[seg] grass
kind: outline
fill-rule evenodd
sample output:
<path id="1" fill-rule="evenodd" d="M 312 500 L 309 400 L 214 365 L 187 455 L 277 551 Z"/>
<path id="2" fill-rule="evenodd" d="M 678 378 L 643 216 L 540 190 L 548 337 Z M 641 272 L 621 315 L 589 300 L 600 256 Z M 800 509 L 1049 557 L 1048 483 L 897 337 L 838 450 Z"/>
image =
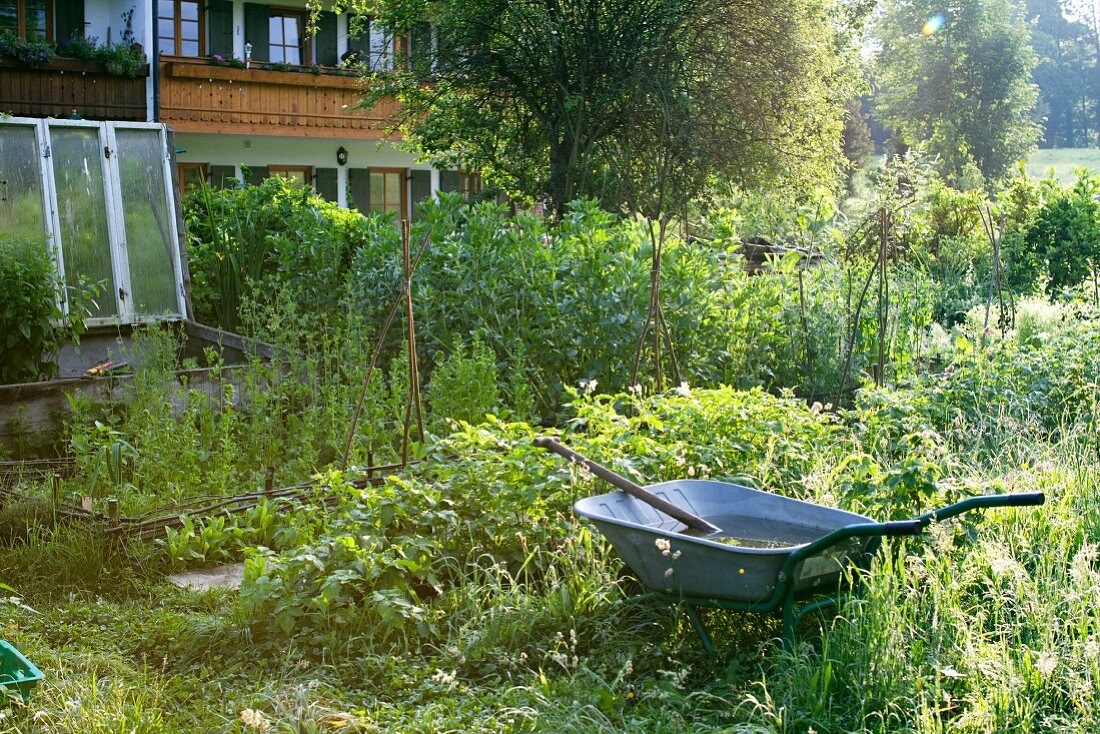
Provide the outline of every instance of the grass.
<path id="1" fill-rule="evenodd" d="M 1045 178 L 1052 168 L 1056 178 L 1064 185 L 1072 185 L 1075 180 L 1074 169 L 1078 167 L 1087 167 L 1094 171 L 1100 171 L 1100 149 L 1090 148 L 1067 148 L 1063 149 L 1038 149 L 1028 158 L 1026 169 L 1028 174 L 1036 178 Z"/>
<path id="2" fill-rule="evenodd" d="M 255 636 L 239 619 L 233 592 L 186 592 L 164 582 L 165 563 L 155 548 L 103 549 L 93 537 L 62 528 L 15 541 L 0 559 L 0 576 L 19 588 L 35 614 L 6 600 L 0 603 L 4 634 L 48 674 L 27 707 L 10 707 L 0 720 L 1 732 L 242 732 L 264 730 L 245 723 L 242 714 L 276 732 L 493 732 L 946 731 L 1095 731 L 1100 725 L 1100 571 L 1096 567 L 1100 520 L 1100 476 L 1094 456 L 1077 444 L 1047 447 L 1034 466 L 971 466 L 966 481 L 1001 484 L 1006 491 L 1046 491 L 1049 503 L 1041 509 L 997 510 L 938 528 L 924 540 L 896 544 L 876 562 L 859 597 L 805 624 L 797 650 L 785 654 L 774 639 L 779 627 L 770 617 L 716 612 L 708 616 L 721 650 L 713 660 L 703 655 L 689 628 L 675 610 L 639 602 L 617 576 L 618 567 L 603 542 L 574 525 L 579 541 L 566 554 L 544 549 L 547 574 L 535 585 L 487 558 L 468 566 L 463 581 L 444 602 L 449 610 L 442 641 L 400 653 L 358 638 L 311 640 L 308 636 L 278 642 Z M 830 465 L 821 464 L 809 477 L 815 499 L 828 502 Z"/>

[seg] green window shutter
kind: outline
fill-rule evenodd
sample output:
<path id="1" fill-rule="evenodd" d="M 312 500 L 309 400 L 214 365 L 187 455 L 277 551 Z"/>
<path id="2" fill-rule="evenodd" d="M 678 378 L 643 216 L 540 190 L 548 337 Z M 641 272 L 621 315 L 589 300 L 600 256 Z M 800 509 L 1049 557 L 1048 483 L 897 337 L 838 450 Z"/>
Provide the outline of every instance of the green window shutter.
<path id="1" fill-rule="evenodd" d="M 315 39 L 316 57 L 316 63 L 323 66 L 336 66 L 339 60 L 337 56 L 337 33 L 336 16 L 333 12 L 322 11 L 319 17 Z"/>
<path id="2" fill-rule="evenodd" d="M 227 59 L 233 57 L 233 5 L 231 0 L 208 0 L 207 7 L 206 25 L 209 30 L 209 55 L 219 55 Z"/>
<path id="3" fill-rule="evenodd" d="M 461 188 L 461 182 L 460 173 L 456 170 L 446 170 L 440 172 L 440 190 L 450 193 L 453 192 L 459 192 Z"/>
<path id="4" fill-rule="evenodd" d="M 269 18 L 268 6 L 246 2 L 244 6 L 245 26 L 245 43 L 252 43 L 252 60 L 260 62 L 270 61 Z"/>
<path id="5" fill-rule="evenodd" d="M 260 185 L 263 181 L 269 177 L 269 169 L 265 166 L 249 166 L 249 174 L 247 178 L 247 183 L 250 185 Z"/>
<path id="6" fill-rule="evenodd" d="M 365 215 L 370 213 L 370 173 L 368 169 L 352 168 L 348 172 L 349 176 L 350 196 L 350 205 Z"/>
<path id="7" fill-rule="evenodd" d="M 431 198 L 431 176 L 429 171 L 425 170 L 410 170 L 409 175 L 411 199 L 411 204 L 414 218 L 418 218 L 418 204 Z"/>
<path id="8" fill-rule="evenodd" d="M 426 78 L 430 76 L 432 61 L 432 25 L 426 22 L 419 22 L 414 25 L 410 34 L 410 47 L 409 56 L 411 66 L 418 78 Z"/>
<path id="9" fill-rule="evenodd" d="M 327 201 L 335 203 L 338 201 L 337 168 L 315 168 L 313 181 L 316 192 Z"/>
<path id="10" fill-rule="evenodd" d="M 60 44 L 75 38 L 83 38 L 85 29 L 84 0 L 56 0 L 54 7 L 55 21 L 55 40 Z"/>
<path id="11" fill-rule="evenodd" d="M 234 166 L 210 165 L 208 168 L 209 182 L 212 187 L 218 189 L 229 187 L 233 185 L 236 180 L 236 172 Z"/>

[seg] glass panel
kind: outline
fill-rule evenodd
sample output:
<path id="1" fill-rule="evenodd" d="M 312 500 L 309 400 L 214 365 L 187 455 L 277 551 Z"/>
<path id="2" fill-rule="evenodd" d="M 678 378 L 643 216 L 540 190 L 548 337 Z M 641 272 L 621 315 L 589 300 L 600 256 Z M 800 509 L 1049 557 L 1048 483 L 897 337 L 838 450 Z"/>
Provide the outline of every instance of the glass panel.
<path id="1" fill-rule="evenodd" d="M 301 53 L 299 47 L 286 47 L 284 55 L 286 63 L 293 65 L 301 65 Z"/>
<path id="2" fill-rule="evenodd" d="M 400 189 L 400 183 L 401 175 L 398 173 L 386 173 L 386 210 L 392 212 L 400 213 L 401 194 Z"/>
<path id="3" fill-rule="evenodd" d="M 284 24 L 285 32 L 284 36 L 286 45 L 298 45 L 300 41 L 299 28 L 299 20 L 297 17 L 289 16 L 284 18 Z"/>
<path id="4" fill-rule="evenodd" d="M 179 314 L 174 255 L 175 242 L 172 236 L 171 223 L 174 213 L 170 205 L 164 181 L 164 150 L 159 130 L 117 129 L 116 134 L 120 185 L 134 310 L 139 315 Z"/>
<path id="5" fill-rule="evenodd" d="M 46 242 L 46 228 L 42 197 L 39 152 L 34 128 L 3 124 L 0 128 L 0 169 L 3 173 L 0 183 L 0 232 L 10 238 L 28 238 L 42 243 Z"/>
<path id="6" fill-rule="evenodd" d="M 182 56 L 195 57 L 199 56 L 199 46 L 197 41 L 183 41 L 181 44 L 181 52 Z"/>
<path id="7" fill-rule="evenodd" d="M 370 23 L 369 38 L 370 62 L 371 69 L 377 71 L 392 69 L 393 38 L 380 23 L 372 20 Z"/>
<path id="8" fill-rule="evenodd" d="M 385 211 L 384 190 L 384 173 L 370 173 L 370 205 L 372 210 L 377 211 Z"/>
<path id="9" fill-rule="evenodd" d="M 17 0 L 0 0 L 0 30 L 5 30 L 17 35 L 18 29 L 18 17 Z"/>
<path id="10" fill-rule="evenodd" d="M 166 18 L 175 18 L 175 5 L 174 0 L 159 0 L 158 7 L 158 16 Z"/>
<path id="11" fill-rule="evenodd" d="M 29 40 L 46 40 L 46 0 L 25 0 L 25 22 L 26 34 L 25 38 Z"/>
<path id="12" fill-rule="evenodd" d="M 175 44 L 174 39 L 168 38 L 161 38 L 159 41 L 159 52 L 163 55 L 175 55 Z"/>
<path id="13" fill-rule="evenodd" d="M 82 277 L 88 282 L 99 286 L 100 293 L 89 309 L 92 317 L 109 317 L 117 314 L 103 176 L 101 163 L 103 152 L 97 129 L 50 126 L 53 170 L 56 188 L 60 240 L 63 251 L 67 286 L 76 286 Z"/>
<path id="14" fill-rule="evenodd" d="M 199 16 L 198 3 L 194 2 L 190 2 L 186 1 L 180 3 L 181 17 L 185 20 L 196 21 L 197 23 Z"/>
<path id="15" fill-rule="evenodd" d="M 199 37 L 199 24 L 194 21 L 181 21 L 181 38 L 185 40 L 197 41 Z"/>
<path id="16" fill-rule="evenodd" d="M 269 29 L 270 43 L 274 45 L 283 43 L 283 29 L 282 16 L 273 16 L 269 18 Z"/>
<path id="17" fill-rule="evenodd" d="M 161 18 L 158 22 L 158 35 L 164 39 L 174 39 L 175 33 L 175 24 L 174 20 Z"/>

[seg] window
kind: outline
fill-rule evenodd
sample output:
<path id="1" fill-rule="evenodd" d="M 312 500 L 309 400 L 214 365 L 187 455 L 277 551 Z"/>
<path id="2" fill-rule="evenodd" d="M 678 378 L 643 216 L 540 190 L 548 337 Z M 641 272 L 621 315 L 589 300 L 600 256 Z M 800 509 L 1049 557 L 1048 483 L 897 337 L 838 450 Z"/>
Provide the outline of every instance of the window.
<path id="1" fill-rule="evenodd" d="M 269 61 L 273 63 L 283 63 L 291 65 L 300 65 L 308 63 L 303 42 L 305 23 L 305 19 L 303 13 L 272 9 L 269 18 Z"/>
<path id="2" fill-rule="evenodd" d="M 481 183 L 480 174 L 472 172 L 460 171 L 459 190 L 465 198 L 470 198 L 479 192 L 482 188 Z"/>
<path id="3" fill-rule="evenodd" d="M 203 40 L 203 16 L 199 3 L 195 0 L 158 0 L 158 41 L 160 54 L 167 55 L 197 57 L 204 55 Z"/>
<path id="4" fill-rule="evenodd" d="M 51 25 L 52 3 L 47 0 L 0 0 L 0 32 L 7 32 L 19 38 L 31 41 L 52 41 Z"/>
<path id="5" fill-rule="evenodd" d="M 390 213 L 395 214 L 399 219 L 405 216 L 407 209 L 405 202 L 405 178 L 406 174 L 404 169 L 390 169 L 370 168 L 370 207 L 372 211 Z"/>
<path id="6" fill-rule="evenodd" d="M 385 71 L 395 69 L 395 52 L 396 48 L 395 37 L 380 23 L 371 17 L 366 24 L 358 29 L 358 33 L 350 37 L 348 42 L 349 50 L 344 59 L 350 58 L 362 64 L 372 71 Z"/>
<path id="7" fill-rule="evenodd" d="M 179 175 L 180 196 L 184 196 L 198 189 L 202 183 L 208 182 L 208 164 L 204 163 L 177 163 Z"/>
<path id="8" fill-rule="evenodd" d="M 301 185 L 311 185 L 313 177 L 312 174 L 312 167 L 308 166 L 300 166 L 270 165 L 268 168 L 270 177 L 280 177 L 299 182 Z"/>

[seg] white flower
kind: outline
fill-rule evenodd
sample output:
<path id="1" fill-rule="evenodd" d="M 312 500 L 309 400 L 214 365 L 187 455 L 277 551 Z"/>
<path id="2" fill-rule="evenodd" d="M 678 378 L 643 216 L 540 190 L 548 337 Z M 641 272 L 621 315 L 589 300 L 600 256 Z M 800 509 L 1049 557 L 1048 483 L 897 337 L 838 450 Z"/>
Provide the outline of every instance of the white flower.
<path id="1" fill-rule="evenodd" d="M 268 731 L 271 725 L 262 712 L 258 710 L 250 709 L 244 709 L 240 714 L 240 719 L 246 727 L 262 732 Z"/>
<path id="2" fill-rule="evenodd" d="M 657 538 L 655 541 L 655 545 L 657 549 L 663 552 L 669 551 L 670 547 L 670 541 L 666 538 Z"/>
<path id="3" fill-rule="evenodd" d="M 1035 662 L 1036 670 L 1044 677 L 1048 678 L 1052 676 L 1059 661 L 1057 654 L 1043 651 L 1038 657 Z"/>
<path id="4" fill-rule="evenodd" d="M 674 570 L 673 568 L 669 568 L 665 571 L 664 576 L 664 578 L 668 579 L 669 578 L 674 574 Z"/>
<path id="5" fill-rule="evenodd" d="M 690 397 L 691 393 L 690 387 L 687 382 L 681 382 L 679 386 L 675 388 L 675 392 L 679 395 L 683 397 Z"/>
<path id="6" fill-rule="evenodd" d="M 678 550 L 673 553 L 672 552 L 671 559 L 676 560 L 681 556 L 682 552 Z"/>

